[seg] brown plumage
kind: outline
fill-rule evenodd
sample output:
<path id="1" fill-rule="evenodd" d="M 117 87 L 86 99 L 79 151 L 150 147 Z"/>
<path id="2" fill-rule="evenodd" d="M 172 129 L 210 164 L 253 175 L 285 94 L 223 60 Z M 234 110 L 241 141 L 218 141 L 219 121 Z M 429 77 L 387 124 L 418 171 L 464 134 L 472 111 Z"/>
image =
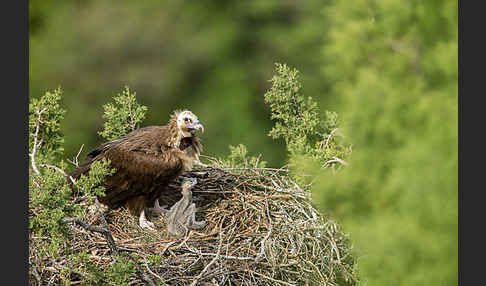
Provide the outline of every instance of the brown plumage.
<path id="1" fill-rule="evenodd" d="M 178 177 L 181 173 L 192 169 L 194 163 L 199 162 L 199 155 L 202 150 L 202 146 L 195 134 L 196 129 L 204 131 L 204 127 L 193 112 L 187 111 L 176 111 L 172 116 L 167 126 L 149 126 L 135 130 L 124 136 L 103 144 L 88 154 L 86 160 L 70 174 L 73 178 L 77 179 L 83 174 L 89 172 L 92 163 L 103 158 L 110 159 L 112 168 L 116 168 L 116 172 L 105 180 L 106 191 L 104 197 L 100 197 L 99 201 L 113 208 L 126 205 L 132 214 L 140 216 L 140 226 L 149 228 L 153 227 L 153 223 L 147 221 L 145 217 L 145 208 L 153 205 L 170 182 Z"/>

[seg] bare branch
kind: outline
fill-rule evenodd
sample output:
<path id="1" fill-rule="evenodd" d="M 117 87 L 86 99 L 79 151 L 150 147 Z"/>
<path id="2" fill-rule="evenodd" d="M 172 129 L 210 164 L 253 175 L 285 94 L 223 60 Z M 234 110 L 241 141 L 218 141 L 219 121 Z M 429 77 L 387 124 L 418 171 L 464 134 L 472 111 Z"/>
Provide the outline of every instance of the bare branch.
<path id="1" fill-rule="evenodd" d="M 228 255 L 219 255 L 220 259 L 221 258 L 232 260 L 246 261 L 250 260 L 254 261 L 256 259 L 253 257 L 240 257 Z M 217 256 L 217 254 L 211 253 L 201 253 L 201 255 L 206 256 Z"/>
<path id="2" fill-rule="evenodd" d="M 324 165 L 322 166 L 325 167 L 331 164 L 332 163 L 341 163 L 343 165 L 348 165 L 348 163 L 341 159 L 337 157 L 333 157 L 333 159 L 326 161 Z"/>
<path id="3" fill-rule="evenodd" d="M 79 151 L 78 152 L 74 160 L 74 162 L 77 168 L 79 165 L 79 161 L 78 159 L 81 152 L 83 150 L 84 144 L 82 144 Z"/>
<path id="4" fill-rule="evenodd" d="M 37 168 L 35 160 L 35 155 L 39 146 L 41 145 L 42 141 L 41 139 L 38 143 L 39 138 L 38 138 L 40 127 L 41 119 L 41 115 L 45 110 L 46 112 L 47 108 L 43 108 L 43 109 L 38 111 L 37 114 L 38 114 L 38 118 L 36 124 L 36 130 L 34 134 L 34 139 L 32 153 L 28 155 L 31 157 L 31 164 L 34 171 L 37 175 L 40 175 L 40 173 L 38 169 Z"/>
<path id="5" fill-rule="evenodd" d="M 151 270 L 145 257 L 143 257 L 145 263 L 144 264 L 146 267 L 149 273 L 150 273 L 154 276 L 158 278 L 159 280 L 164 281 L 164 279 L 163 279 L 158 275 Z"/>
<path id="6" fill-rule="evenodd" d="M 146 285 L 152 286 L 156 286 L 156 285 L 146 273 L 144 273 L 137 261 L 131 256 L 129 254 L 129 259 L 133 261 L 137 269 L 137 271 L 136 271 L 140 278 L 141 279 L 145 282 Z"/>
<path id="7" fill-rule="evenodd" d="M 325 146 L 326 149 L 329 148 L 329 143 L 331 138 L 335 132 L 339 130 L 339 128 L 334 128 L 336 129 L 333 129 L 327 137 L 326 139 Z"/>
<path id="8" fill-rule="evenodd" d="M 38 283 L 38 285 L 41 285 L 41 277 L 38 272 L 37 270 L 37 266 L 33 263 L 30 260 L 30 256 L 29 259 L 29 263 L 30 267 L 29 267 L 32 271 L 32 272 L 36 279 Z"/>
<path id="9" fill-rule="evenodd" d="M 82 151 L 82 150 L 84 146 L 84 144 L 82 144 L 77 154 L 73 159 L 73 160 L 68 159 L 66 160 L 77 167 L 79 167 L 79 156 Z"/>
<path id="10" fill-rule="evenodd" d="M 66 173 L 60 168 L 56 166 L 47 164 L 41 164 L 38 166 L 43 167 L 45 167 L 51 169 L 53 169 L 59 172 L 70 179 L 72 183 L 75 183 L 75 179 L 71 176 Z"/>
<path id="11" fill-rule="evenodd" d="M 254 169 L 255 168 L 259 167 L 258 166 L 259 160 L 260 162 L 261 154 L 259 154 L 255 163 Z"/>
<path id="12" fill-rule="evenodd" d="M 105 227 L 107 232 L 105 235 L 109 244 L 110 248 L 115 255 L 119 254 L 118 253 L 118 250 L 109 228 L 108 224 L 101 209 L 102 209 L 99 202 L 97 198 L 95 200 L 95 204 L 101 221 Z"/>
<path id="13" fill-rule="evenodd" d="M 103 228 L 89 224 L 78 218 L 64 218 L 62 221 L 66 223 L 75 223 L 84 228 L 87 230 L 103 234 L 106 238 L 108 243 L 108 245 L 112 251 L 113 254 L 117 255 L 118 251 L 114 240 L 112 236 L 110 231 L 104 228 Z"/>

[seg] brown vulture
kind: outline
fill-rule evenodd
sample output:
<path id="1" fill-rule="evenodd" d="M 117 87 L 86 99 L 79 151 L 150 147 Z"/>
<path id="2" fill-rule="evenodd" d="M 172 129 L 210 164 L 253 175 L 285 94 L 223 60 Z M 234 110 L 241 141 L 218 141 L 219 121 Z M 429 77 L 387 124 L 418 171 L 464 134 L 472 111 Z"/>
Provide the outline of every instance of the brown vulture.
<path id="1" fill-rule="evenodd" d="M 105 196 L 98 198 L 100 202 L 112 208 L 117 208 L 125 204 L 132 214 L 139 216 L 139 225 L 143 228 L 153 229 L 154 224 L 146 219 L 145 209 L 152 206 L 159 208 L 158 199 L 169 183 L 178 177 L 181 173 L 192 169 L 194 163 L 199 163 L 199 155 L 202 150 L 202 146 L 194 130 L 199 130 L 204 133 L 204 127 L 195 114 L 187 110 L 174 112 L 168 124 L 163 126 L 149 126 L 137 129 L 123 136 L 99 146 L 88 154 L 85 161 L 81 164 L 70 174 L 74 179 L 78 179 L 81 175 L 89 172 L 92 162 L 105 158 L 111 160 L 111 167 L 116 168 L 116 172 L 105 179 Z"/>

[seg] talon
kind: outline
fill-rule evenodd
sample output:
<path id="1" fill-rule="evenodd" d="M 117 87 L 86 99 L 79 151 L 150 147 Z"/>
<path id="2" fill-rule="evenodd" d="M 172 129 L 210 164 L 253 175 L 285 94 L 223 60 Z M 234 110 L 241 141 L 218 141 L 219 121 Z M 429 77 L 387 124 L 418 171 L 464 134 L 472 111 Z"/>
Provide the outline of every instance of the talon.
<path id="1" fill-rule="evenodd" d="M 146 219 L 145 215 L 145 211 L 143 209 L 142 211 L 139 218 L 139 226 L 142 228 L 146 228 L 151 230 L 155 230 L 155 225 L 151 222 Z"/>
<path id="2" fill-rule="evenodd" d="M 140 222 L 140 227 L 144 229 L 154 230 L 155 232 L 155 226 L 152 222 L 148 221 L 144 221 L 146 222 Z"/>

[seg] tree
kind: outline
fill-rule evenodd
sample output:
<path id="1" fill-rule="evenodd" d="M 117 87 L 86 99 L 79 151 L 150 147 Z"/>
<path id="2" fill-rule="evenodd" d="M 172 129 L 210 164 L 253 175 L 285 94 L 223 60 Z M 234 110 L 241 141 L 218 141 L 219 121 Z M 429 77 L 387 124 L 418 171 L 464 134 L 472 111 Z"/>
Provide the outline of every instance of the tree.
<path id="1" fill-rule="evenodd" d="M 265 102 L 270 106 L 271 116 L 275 123 L 268 135 L 275 139 L 284 138 L 288 152 L 290 167 L 295 171 L 293 175 L 299 183 L 310 184 L 314 177 L 319 171 L 328 167 L 340 167 L 347 164 L 344 160 L 351 152 L 351 148 L 343 139 L 339 131 L 339 123 L 337 112 L 326 111 L 321 113 L 317 104 L 312 97 L 305 97 L 302 91 L 302 85 L 298 71 L 289 67 L 285 64 L 276 63 L 276 74 L 271 78 L 272 86 L 264 95 Z M 309 161 L 315 161 L 311 168 L 307 167 Z"/>
<path id="2" fill-rule="evenodd" d="M 323 51 L 323 77 L 331 85 L 330 96 L 337 98 L 346 136 L 354 144 L 349 166 L 336 174 L 322 172 L 313 188 L 313 193 L 323 211 L 342 221 L 359 251 L 360 261 L 360 276 L 367 285 L 457 285 L 457 131 L 457 1 L 398 1 L 372 0 L 353 2 L 333 1 L 323 12 L 329 27 Z"/>

